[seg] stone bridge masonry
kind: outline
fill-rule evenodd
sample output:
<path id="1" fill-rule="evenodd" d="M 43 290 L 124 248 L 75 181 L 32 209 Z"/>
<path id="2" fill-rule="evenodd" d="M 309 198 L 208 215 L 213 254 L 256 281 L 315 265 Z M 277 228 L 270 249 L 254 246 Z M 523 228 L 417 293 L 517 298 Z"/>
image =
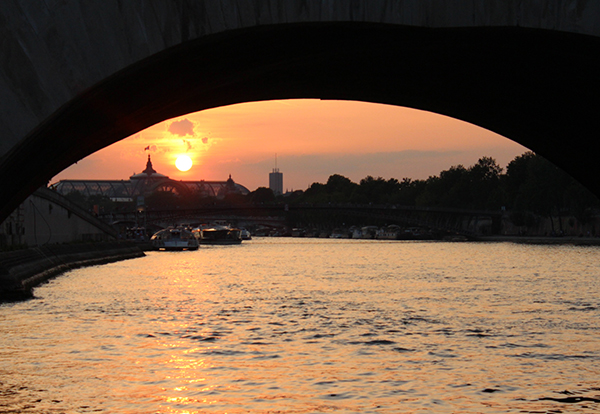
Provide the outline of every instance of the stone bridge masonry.
<path id="1" fill-rule="evenodd" d="M 310 98 L 356 100 L 406 106 L 451 116 L 487 128 L 520 143 L 553 161 L 600 195 L 600 165 L 594 141 L 600 130 L 600 2 L 589 0 L 142 0 L 1 0 L 0 5 L 0 169 L 3 190 L 0 194 L 0 221 L 39 186 L 76 161 L 100 149 L 165 119 L 204 109 L 243 102 L 291 98 Z"/>

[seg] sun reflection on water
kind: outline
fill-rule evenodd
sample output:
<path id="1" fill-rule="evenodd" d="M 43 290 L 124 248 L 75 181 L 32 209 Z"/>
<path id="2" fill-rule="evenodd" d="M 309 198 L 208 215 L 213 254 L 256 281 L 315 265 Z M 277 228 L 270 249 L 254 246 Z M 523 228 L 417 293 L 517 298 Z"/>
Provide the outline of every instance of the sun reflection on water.
<path id="1" fill-rule="evenodd" d="M 600 367 L 600 308 L 597 276 L 600 272 L 599 249 L 581 249 L 556 256 L 539 247 L 509 245 L 265 240 L 231 248 L 207 249 L 183 254 L 151 253 L 145 258 L 74 271 L 39 288 L 36 300 L 0 308 L 0 321 L 3 331 L 0 355 L 0 402 L 23 412 L 78 412 L 143 413 L 348 412 L 474 412 L 540 411 L 556 409 L 556 402 L 539 398 L 563 396 L 562 391 L 597 398 Z M 573 412 L 592 412 L 600 406 L 592 402 L 567 407 Z"/>

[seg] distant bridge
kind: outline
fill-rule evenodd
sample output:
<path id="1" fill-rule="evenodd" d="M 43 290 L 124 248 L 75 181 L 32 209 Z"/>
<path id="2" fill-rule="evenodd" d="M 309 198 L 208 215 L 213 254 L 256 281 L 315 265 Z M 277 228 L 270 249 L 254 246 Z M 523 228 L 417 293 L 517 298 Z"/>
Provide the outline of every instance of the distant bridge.
<path id="1" fill-rule="evenodd" d="M 370 224 L 374 221 L 384 221 L 388 224 L 398 224 L 408 227 L 421 227 L 438 231 L 459 234 L 473 238 L 479 236 L 484 232 L 488 235 L 498 231 L 501 225 L 502 211 L 475 210 L 444 208 L 431 208 L 393 205 L 353 204 L 328 204 L 280 204 L 223 206 L 213 205 L 187 209 L 148 210 L 142 215 L 136 212 L 112 213 L 110 219 L 114 222 L 145 223 L 162 227 L 184 223 L 200 223 L 217 219 L 233 222 L 240 221 L 278 226 L 286 225 L 286 216 L 291 213 L 315 212 L 328 212 L 346 216 L 361 217 L 365 225 Z M 478 225 L 485 222 L 485 231 Z"/>
<path id="2" fill-rule="evenodd" d="M 38 2 L 27 0 L 3 0 L 0 4 L 0 172 L 4 188 L 0 195 L 0 222 L 35 189 L 81 158 L 161 121 L 195 111 L 238 103 L 276 99 L 307 98 L 355 100 L 405 106 L 435 112 L 473 123 L 512 139 L 548 158 L 600 195 L 600 167 L 594 145 L 600 128 L 600 2 L 585 0 L 497 0 L 475 1 L 437 0 L 146 0 L 142 1 L 76 0 Z"/>

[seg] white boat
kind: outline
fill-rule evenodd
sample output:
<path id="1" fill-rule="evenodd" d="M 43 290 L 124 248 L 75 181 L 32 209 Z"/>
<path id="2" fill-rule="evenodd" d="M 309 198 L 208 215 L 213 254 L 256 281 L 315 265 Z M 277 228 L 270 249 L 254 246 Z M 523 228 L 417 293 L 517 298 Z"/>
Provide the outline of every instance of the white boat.
<path id="1" fill-rule="evenodd" d="M 378 227 L 374 226 L 365 226 L 361 228 L 361 234 L 360 238 L 363 239 L 375 239 L 378 231 Z"/>
<path id="2" fill-rule="evenodd" d="M 151 238 L 151 243 L 154 249 L 159 250 L 197 250 L 199 247 L 199 242 L 194 236 L 192 232 L 182 227 L 170 227 L 154 234 Z"/>
<path id="3" fill-rule="evenodd" d="M 243 228 L 241 228 L 240 231 L 240 236 L 242 240 L 251 240 L 252 238 L 251 234 L 247 229 Z"/>
<path id="4" fill-rule="evenodd" d="M 213 226 L 203 225 L 193 230 L 194 235 L 200 244 L 240 244 L 242 241 L 240 229 L 229 227 L 231 226 L 215 225 Z"/>

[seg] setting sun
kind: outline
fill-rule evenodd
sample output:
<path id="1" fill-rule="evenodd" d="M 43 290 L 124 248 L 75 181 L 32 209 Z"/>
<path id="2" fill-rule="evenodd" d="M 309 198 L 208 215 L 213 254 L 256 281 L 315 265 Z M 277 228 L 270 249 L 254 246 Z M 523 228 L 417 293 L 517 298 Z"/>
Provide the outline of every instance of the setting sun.
<path id="1" fill-rule="evenodd" d="M 424 179 L 454 165 L 471 165 L 484 155 L 494 157 L 502 167 L 527 149 L 503 137 L 465 122 L 424 111 L 387 105 L 348 101 L 324 101 L 312 99 L 255 102 L 232 105 L 189 114 L 154 125 L 81 160 L 52 180 L 77 178 L 96 179 L 123 179 L 144 168 L 147 156 L 151 154 L 154 169 L 177 180 L 186 179 L 224 181 L 231 173 L 236 181 L 251 190 L 268 185 L 268 173 L 276 166 L 284 173 L 284 189 L 305 189 L 315 182 L 325 182 L 331 174 L 340 174 L 356 182 L 369 175 L 374 177 Z M 184 170 L 175 162 L 179 155 L 190 157 L 193 165 Z"/>
<path id="2" fill-rule="evenodd" d="M 187 171 L 192 167 L 193 163 L 190 157 L 186 155 L 180 155 L 177 159 L 175 163 L 176 166 L 178 170 L 183 171 Z"/>

